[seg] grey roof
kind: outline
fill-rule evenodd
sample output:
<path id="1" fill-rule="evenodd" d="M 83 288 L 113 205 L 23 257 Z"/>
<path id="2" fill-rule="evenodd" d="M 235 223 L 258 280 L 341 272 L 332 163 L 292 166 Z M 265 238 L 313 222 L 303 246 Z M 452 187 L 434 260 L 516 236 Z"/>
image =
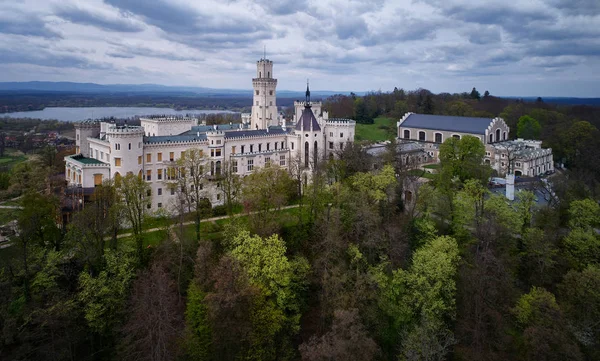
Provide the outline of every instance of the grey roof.
<path id="1" fill-rule="evenodd" d="M 185 133 L 180 135 L 158 136 L 145 137 L 143 142 L 152 144 L 153 143 L 186 142 L 199 141 L 203 141 L 207 139 L 206 133 L 200 133 L 199 137 L 196 133 L 192 134 Z"/>
<path id="2" fill-rule="evenodd" d="M 400 126 L 410 128 L 418 128 L 435 130 L 461 132 L 464 133 L 485 134 L 485 131 L 492 122 L 492 118 L 465 117 L 457 116 L 428 115 L 427 114 L 410 114 Z"/>
<path id="3" fill-rule="evenodd" d="M 280 127 L 276 126 L 271 126 L 273 127 L 269 127 L 269 132 L 265 129 L 251 130 L 229 131 L 225 131 L 225 138 L 230 138 L 251 137 L 271 135 L 279 135 L 288 133 L 289 129 L 284 130 Z"/>
<path id="4" fill-rule="evenodd" d="M 302 130 L 306 131 L 311 130 L 311 124 L 313 131 L 320 131 L 321 129 L 316 119 L 312 110 L 308 104 L 304 109 L 296 125 L 296 130 Z"/>

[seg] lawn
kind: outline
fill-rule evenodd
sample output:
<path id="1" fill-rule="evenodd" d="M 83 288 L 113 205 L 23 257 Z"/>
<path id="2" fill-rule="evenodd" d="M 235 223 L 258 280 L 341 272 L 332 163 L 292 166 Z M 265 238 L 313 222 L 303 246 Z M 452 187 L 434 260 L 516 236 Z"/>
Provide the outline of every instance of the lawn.
<path id="1" fill-rule="evenodd" d="M 355 141 L 369 141 L 376 142 L 390 140 L 397 136 L 396 119 L 392 118 L 383 117 L 379 117 L 374 119 L 374 124 L 356 124 L 356 128 Z"/>
<path id="2" fill-rule="evenodd" d="M 17 218 L 17 214 L 18 210 L 16 209 L 8 209 L 0 208 L 0 225 L 4 225 L 13 220 Z"/>
<path id="3" fill-rule="evenodd" d="M 410 175 L 414 175 L 419 176 L 423 178 L 429 179 L 433 180 L 435 177 L 435 175 L 427 172 L 425 172 L 422 170 L 417 169 L 413 169 L 408 172 Z"/>
<path id="4" fill-rule="evenodd" d="M 440 166 L 440 164 L 438 163 L 434 164 L 428 164 L 423 166 L 424 168 L 431 169 L 439 170 Z"/>

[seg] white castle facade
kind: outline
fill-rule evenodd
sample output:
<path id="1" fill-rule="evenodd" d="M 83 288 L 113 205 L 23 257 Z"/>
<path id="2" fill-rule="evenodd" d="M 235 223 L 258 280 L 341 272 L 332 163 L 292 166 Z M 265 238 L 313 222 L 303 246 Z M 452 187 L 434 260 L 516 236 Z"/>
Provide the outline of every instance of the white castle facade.
<path id="1" fill-rule="evenodd" d="M 223 125 L 199 125 L 196 118 L 142 117 L 140 126 L 120 125 L 106 122 L 92 121 L 76 123 L 76 154 L 65 157 L 66 164 L 65 177 L 69 185 L 74 187 L 93 188 L 108 179 L 113 179 L 130 174 L 138 175 L 148 182 L 151 188 L 151 209 L 169 208 L 175 203 L 176 193 L 169 185 L 169 168 L 174 167 L 186 150 L 199 148 L 206 157 L 207 181 L 205 195 L 213 205 L 223 204 L 223 197 L 218 178 L 225 164 L 229 164 L 234 172 L 243 177 L 258 168 L 267 165 L 290 167 L 292 162 L 298 162 L 309 172 L 317 160 L 331 157 L 348 143 L 354 141 L 355 121 L 346 119 L 331 119 L 326 112 L 321 110 L 321 102 L 311 103 L 308 86 L 305 102 L 295 102 L 295 116 L 289 123 L 279 115 L 276 103 L 276 89 L 277 81 L 273 76 L 273 62 L 267 59 L 257 61 L 257 77 L 253 79 L 253 101 L 251 114 L 242 114 L 242 123 Z"/>

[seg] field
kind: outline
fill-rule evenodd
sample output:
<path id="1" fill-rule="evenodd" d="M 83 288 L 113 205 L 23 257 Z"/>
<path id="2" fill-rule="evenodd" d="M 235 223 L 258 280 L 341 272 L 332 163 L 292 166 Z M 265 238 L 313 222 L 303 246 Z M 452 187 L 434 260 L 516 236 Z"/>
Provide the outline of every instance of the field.
<path id="1" fill-rule="evenodd" d="M 11 168 L 15 165 L 26 160 L 28 158 L 25 156 L 14 152 L 10 152 L 7 148 L 7 150 L 4 157 L 0 157 L 0 168 L 6 169 L 10 169 Z"/>
<path id="2" fill-rule="evenodd" d="M 374 124 L 357 124 L 356 127 L 355 141 L 365 141 L 378 142 L 383 141 L 390 140 L 396 137 L 397 132 L 396 127 L 396 119 L 392 118 L 383 117 L 379 117 L 374 119 Z"/>

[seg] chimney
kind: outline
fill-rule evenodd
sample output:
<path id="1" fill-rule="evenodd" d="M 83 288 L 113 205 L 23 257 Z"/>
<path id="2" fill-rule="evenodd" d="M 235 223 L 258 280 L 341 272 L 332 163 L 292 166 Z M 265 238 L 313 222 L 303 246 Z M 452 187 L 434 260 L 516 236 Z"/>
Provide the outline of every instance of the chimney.
<path id="1" fill-rule="evenodd" d="M 514 186 L 514 182 L 515 178 L 514 174 L 508 174 L 507 172 L 506 179 L 506 198 L 509 200 L 513 201 L 514 199 L 514 193 L 515 191 Z"/>

